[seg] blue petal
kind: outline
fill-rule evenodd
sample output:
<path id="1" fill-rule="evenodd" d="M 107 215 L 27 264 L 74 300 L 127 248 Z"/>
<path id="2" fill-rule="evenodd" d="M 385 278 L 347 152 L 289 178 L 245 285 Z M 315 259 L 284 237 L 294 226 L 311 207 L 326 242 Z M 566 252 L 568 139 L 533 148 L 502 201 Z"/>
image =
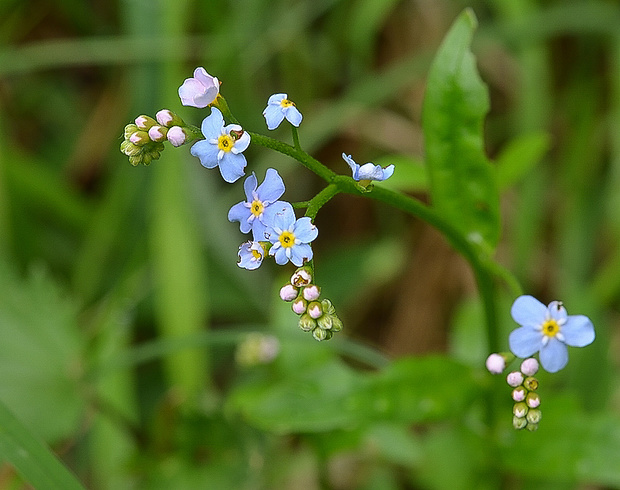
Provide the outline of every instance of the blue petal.
<path id="1" fill-rule="evenodd" d="M 222 129 L 224 126 L 224 119 L 221 112 L 217 108 L 213 107 L 211 109 L 211 114 L 202 121 L 201 127 L 201 131 L 207 140 L 212 139 L 217 139 L 221 134 Z"/>
<path id="2" fill-rule="evenodd" d="M 284 113 L 279 105 L 268 105 L 263 113 L 269 130 L 273 130 L 277 128 L 284 119 Z"/>
<path id="3" fill-rule="evenodd" d="M 548 306 L 548 313 L 550 317 L 557 321 L 559 325 L 563 325 L 567 319 L 567 312 L 565 308 L 560 301 L 552 301 Z"/>
<path id="4" fill-rule="evenodd" d="M 342 153 L 342 157 L 349 166 L 351 169 L 354 175 L 355 175 L 356 171 L 358 171 L 360 167 L 351 157 L 350 155 L 346 155 L 345 153 Z"/>
<path id="5" fill-rule="evenodd" d="M 268 236 L 265 234 L 268 227 L 264 224 L 258 219 L 254 219 L 251 224 L 251 228 L 253 235 L 254 241 L 263 241 L 268 240 Z"/>
<path id="6" fill-rule="evenodd" d="M 262 222 L 269 230 L 266 230 L 271 232 L 275 226 L 275 218 L 278 213 L 291 213 L 294 217 L 294 212 L 291 204 L 287 202 L 283 201 L 277 201 L 273 203 L 265 209 L 261 218 Z"/>
<path id="7" fill-rule="evenodd" d="M 295 215 L 292 206 L 289 205 L 289 207 L 284 207 L 281 211 L 276 213 L 273 219 L 274 225 L 273 227 L 282 230 L 288 230 L 292 227 L 295 222 Z"/>
<path id="8" fill-rule="evenodd" d="M 541 349 L 543 334 L 539 331 L 533 329 L 529 327 L 521 327 L 512 331 L 509 336 L 509 342 L 510 350 L 518 357 L 525 358 L 530 356 Z"/>
<path id="9" fill-rule="evenodd" d="M 595 338 L 594 326 L 589 318 L 583 315 L 572 315 L 568 317 L 567 321 L 561 328 L 561 333 L 564 337 L 565 344 L 575 347 L 583 347 L 593 342 Z"/>
<path id="10" fill-rule="evenodd" d="M 231 153 L 226 153 L 219 164 L 221 174 L 225 181 L 232 184 L 234 182 L 244 175 L 244 169 L 247 163 L 245 157 L 242 155 L 235 155 Z"/>
<path id="11" fill-rule="evenodd" d="M 558 371 L 565 367 L 568 361 L 568 351 L 566 346 L 556 338 L 550 338 L 549 342 L 541 350 L 539 355 L 540 361 L 544 369 L 551 373 L 557 372 Z"/>
<path id="12" fill-rule="evenodd" d="M 288 97 L 286 93 L 277 93 L 272 95 L 271 95 L 268 100 L 268 105 L 275 105 L 280 106 L 280 102 Z"/>
<path id="13" fill-rule="evenodd" d="M 302 243 L 308 243 L 314 240 L 318 235 L 318 228 L 312 224 L 310 217 L 303 217 L 296 221 L 294 229 L 294 233 L 296 240 L 298 240 Z"/>
<path id="14" fill-rule="evenodd" d="M 299 267 L 303 266 L 304 262 L 304 259 L 311 260 L 313 256 L 313 252 L 309 244 L 299 244 L 291 247 L 291 257 L 290 259 L 293 264 Z"/>
<path id="15" fill-rule="evenodd" d="M 381 180 L 385 180 L 392 176 L 394 172 L 395 168 L 396 167 L 392 164 L 383 169 L 383 176 Z"/>
<path id="16" fill-rule="evenodd" d="M 518 324 L 535 328 L 540 327 L 546 319 L 547 311 L 547 307 L 532 296 L 524 295 L 517 298 L 513 304 L 511 310 L 511 314 L 513 318 Z"/>
<path id="17" fill-rule="evenodd" d="M 246 196 L 247 202 L 251 203 L 254 200 L 253 193 L 257 188 L 257 180 L 256 176 L 254 172 L 244 181 L 244 191 Z"/>
<path id="18" fill-rule="evenodd" d="M 285 109 L 285 113 L 286 119 L 294 126 L 298 128 L 303 118 L 303 117 L 299 110 L 295 106 L 291 106 Z"/>
<path id="19" fill-rule="evenodd" d="M 193 145 L 190 150 L 190 153 L 194 156 L 199 157 L 201 165 L 207 168 L 215 168 L 218 164 L 218 160 L 217 158 L 219 151 L 216 145 L 210 143 L 206 140 L 200 140 Z"/>
<path id="20" fill-rule="evenodd" d="M 275 262 L 279 265 L 283 265 L 287 263 L 289 259 L 286 253 L 286 251 L 284 247 L 280 247 L 276 249 L 275 256 Z M 270 251 L 271 254 L 271 251 L 273 248 Z"/>
<path id="21" fill-rule="evenodd" d="M 232 222 L 237 221 L 240 223 L 240 229 L 242 233 L 248 233 L 252 228 L 252 223 L 248 222 L 248 219 L 252 214 L 249 208 L 247 207 L 245 202 L 240 202 L 231 207 L 228 214 L 228 220 Z"/>
<path id="22" fill-rule="evenodd" d="M 257 197 L 265 204 L 270 204 L 276 201 L 281 197 L 285 190 L 285 186 L 283 180 L 276 170 L 272 168 L 268 168 L 263 183 L 257 188 Z"/>
<path id="23" fill-rule="evenodd" d="M 262 264 L 263 256 L 264 255 L 262 249 L 258 244 L 257 248 L 255 242 L 244 242 L 239 248 L 238 254 L 239 258 L 238 266 L 249 270 L 253 270 L 257 268 Z M 253 249 L 257 250 L 260 254 L 261 258 L 257 260 L 254 256 L 252 252 Z"/>

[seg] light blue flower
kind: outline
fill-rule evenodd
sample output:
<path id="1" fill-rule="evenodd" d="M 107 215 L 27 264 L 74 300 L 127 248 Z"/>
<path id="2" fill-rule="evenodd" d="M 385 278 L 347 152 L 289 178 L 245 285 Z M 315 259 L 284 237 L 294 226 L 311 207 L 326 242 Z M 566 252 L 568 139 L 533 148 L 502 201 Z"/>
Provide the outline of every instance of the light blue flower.
<path id="1" fill-rule="evenodd" d="M 239 221 L 241 232 L 248 233 L 251 229 L 255 240 L 265 240 L 264 233 L 266 229 L 265 220 L 274 209 L 271 205 L 287 204 L 282 201 L 277 201 L 283 194 L 285 190 L 284 182 L 276 170 L 270 167 L 266 172 L 265 179 L 261 185 L 257 187 L 257 179 L 254 172 L 244 181 L 244 188 L 247 201 L 238 203 L 231 207 L 228 214 L 228 218 L 230 222 Z"/>
<path id="2" fill-rule="evenodd" d="M 344 153 L 342 153 L 342 157 L 350 167 L 352 171 L 354 180 L 359 181 L 368 180 L 383 181 L 390 177 L 394 171 L 394 165 L 390 165 L 384 168 L 379 165 L 376 165 L 372 163 L 367 163 L 361 166 L 354 161 L 351 156 Z"/>
<path id="3" fill-rule="evenodd" d="M 278 94 L 273 94 L 268 100 L 268 104 L 263 113 L 269 130 L 276 129 L 285 117 L 293 126 L 298 127 L 302 120 L 302 115 L 293 102 L 287 98 L 287 94 L 280 93 Z"/>
<path id="4" fill-rule="evenodd" d="M 221 174 L 225 181 L 230 183 L 234 182 L 244 175 L 244 169 L 247 163 L 242 153 L 248 146 L 250 142 L 250 135 L 237 124 L 224 125 L 224 118 L 219 109 L 212 107 L 211 114 L 202 121 L 201 130 L 206 139 L 199 141 L 192 146 L 190 151 L 192 155 L 197 156 L 204 167 L 209 168 L 219 167 Z"/>
<path id="5" fill-rule="evenodd" d="M 518 357 L 526 358 L 539 351 L 540 361 L 544 369 L 550 372 L 556 372 L 564 368 L 568 361 L 568 350 L 566 346 L 583 347 L 592 343 L 595 338 L 594 326 L 589 318 L 583 315 L 568 315 L 561 302 L 555 300 L 546 306 L 530 295 L 525 295 L 517 298 L 513 304 L 511 311 L 512 317 L 521 327 L 511 332 L 509 339 L 510 350 Z"/>
<path id="6" fill-rule="evenodd" d="M 268 227 L 265 233 L 266 238 L 273 244 L 269 251 L 269 255 L 274 256 L 275 260 L 278 265 L 285 265 L 289 260 L 296 266 L 301 267 L 305 261 L 311 260 L 313 256 L 313 252 L 309 243 L 315 239 L 318 235 L 318 229 L 312 223 L 310 217 L 303 217 L 297 220 L 292 207 L 289 203 L 285 203 L 287 206 L 272 207 L 279 211 L 270 215 L 265 221 Z"/>
<path id="7" fill-rule="evenodd" d="M 257 269 L 262 263 L 264 256 L 264 250 L 258 241 L 248 241 L 240 245 L 238 253 L 239 259 L 237 264 L 239 267 L 251 270 Z"/>

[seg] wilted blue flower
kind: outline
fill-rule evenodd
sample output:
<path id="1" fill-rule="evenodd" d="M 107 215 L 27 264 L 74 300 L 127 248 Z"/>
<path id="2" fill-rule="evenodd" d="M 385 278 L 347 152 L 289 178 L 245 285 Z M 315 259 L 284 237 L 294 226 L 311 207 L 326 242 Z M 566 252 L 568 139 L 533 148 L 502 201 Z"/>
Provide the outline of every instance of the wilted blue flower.
<path id="1" fill-rule="evenodd" d="M 247 163 L 245 157 L 241 154 L 248 146 L 250 142 L 250 135 L 237 124 L 224 125 L 224 118 L 219 109 L 212 107 L 210 115 L 202 121 L 201 130 L 206 139 L 196 142 L 190 149 L 191 154 L 198 157 L 202 165 L 207 168 L 212 168 L 219 166 L 221 174 L 225 181 L 230 183 L 234 182 L 244 175 L 244 169 Z"/>
<path id="2" fill-rule="evenodd" d="M 550 372 L 556 372 L 565 367 L 568 361 L 568 351 L 566 346 L 583 347 L 590 344 L 595 338 L 594 328 L 590 319 L 583 315 L 576 315 L 568 316 L 566 310 L 560 301 L 554 301 L 546 306 L 533 297 L 528 295 L 517 297 L 512 307 L 511 313 L 514 320 L 522 326 L 510 333 L 509 340 L 510 349 L 517 356 L 523 358 L 528 357 L 539 351 L 540 361 L 544 369 Z"/>
<path id="3" fill-rule="evenodd" d="M 206 107 L 214 101 L 219 93 L 220 84 L 217 78 L 209 75 L 203 67 L 197 67 L 194 72 L 194 76 L 185 80 L 178 90 L 179 96 L 183 105 L 201 108 Z"/>
<path id="4" fill-rule="evenodd" d="M 268 104 L 263 113 L 269 130 L 276 129 L 285 117 L 293 126 L 298 127 L 302 120 L 302 115 L 293 102 L 287 98 L 287 94 L 280 93 L 278 94 L 273 94 L 268 100 Z"/>
<path id="5" fill-rule="evenodd" d="M 318 229 L 312 223 L 310 217 L 303 217 L 296 220 L 292 205 L 284 203 L 288 205 L 272 215 L 269 219 L 265 221 L 268 227 L 265 235 L 269 241 L 273 244 L 268 253 L 274 256 L 275 260 L 278 265 L 285 265 L 289 260 L 298 267 L 302 266 L 304 262 L 312 259 L 313 253 L 309 243 L 315 239 L 318 235 Z"/>
<path id="6" fill-rule="evenodd" d="M 353 179 L 357 181 L 369 180 L 382 181 L 390 177 L 394 171 L 394 165 L 390 165 L 383 169 L 380 165 L 376 165 L 372 163 L 367 163 L 361 166 L 354 161 L 351 156 L 344 153 L 342 153 L 342 157 L 351 168 L 353 175 Z"/>
<path id="7" fill-rule="evenodd" d="M 239 221 L 241 232 L 247 233 L 252 229 L 254 240 L 265 240 L 264 233 L 266 229 L 265 220 L 265 213 L 269 214 L 269 209 L 272 204 L 284 204 L 284 202 L 276 201 L 281 197 L 285 190 L 284 182 L 274 168 L 267 169 L 265 178 L 262 184 L 257 187 L 257 179 L 254 172 L 244 181 L 244 188 L 247 201 L 238 203 L 231 207 L 228 214 L 228 218 L 230 222 Z"/>
<path id="8" fill-rule="evenodd" d="M 258 269 L 262 263 L 264 256 L 264 250 L 259 242 L 255 241 L 249 241 L 242 244 L 239 248 L 238 254 L 239 258 L 238 266 L 250 270 Z"/>

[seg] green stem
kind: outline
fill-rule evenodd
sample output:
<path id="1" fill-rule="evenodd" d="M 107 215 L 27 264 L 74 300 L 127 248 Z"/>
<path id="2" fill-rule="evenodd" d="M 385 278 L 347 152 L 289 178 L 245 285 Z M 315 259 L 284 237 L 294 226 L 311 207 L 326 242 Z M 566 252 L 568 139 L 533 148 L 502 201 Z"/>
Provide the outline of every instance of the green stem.
<path id="1" fill-rule="evenodd" d="M 294 146 L 297 150 L 302 151 L 301 146 L 299 141 L 299 137 L 297 127 L 291 125 L 292 130 L 292 134 Z"/>
<path id="2" fill-rule="evenodd" d="M 330 199 L 336 195 L 341 192 L 337 184 L 330 184 L 317 194 L 314 198 L 309 201 L 305 215 L 311 218 L 313 222 L 317 214 L 321 207 L 327 203 Z"/>

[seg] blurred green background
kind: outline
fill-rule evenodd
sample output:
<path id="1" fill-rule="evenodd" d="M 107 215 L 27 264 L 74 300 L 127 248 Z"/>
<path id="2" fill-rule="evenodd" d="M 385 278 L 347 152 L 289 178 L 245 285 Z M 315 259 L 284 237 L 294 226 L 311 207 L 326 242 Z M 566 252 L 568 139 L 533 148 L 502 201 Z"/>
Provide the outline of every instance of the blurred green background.
<path id="1" fill-rule="evenodd" d="M 453 488 L 620 488 L 620 418 L 618 306 L 620 302 L 620 10 L 618 1 L 522 0 L 451 1 L 408 0 L 117 0 L 0 0 L 0 400 L 62 459 L 88 488 L 340 489 Z M 540 374 L 543 420 L 536 434 L 512 430 L 508 386 L 483 371 L 488 351 L 472 272 L 435 229 L 383 205 L 341 194 L 318 214 L 319 239 L 313 244 L 318 285 L 333 302 L 346 327 L 331 342 L 318 343 L 297 328 L 297 318 L 276 294 L 293 270 L 268 264 L 251 273 L 236 267 L 238 245 L 246 238 L 226 218 L 229 207 L 243 199 L 242 186 L 224 184 L 218 172 L 202 168 L 186 147 L 167 150 L 148 167 L 132 167 L 119 150 L 124 126 L 137 116 L 168 108 L 197 126 L 207 111 L 181 106 L 176 89 L 199 65 L 218 78 L 231 110 L 247 130 L 267 133 L 261 113 L 271 93 L 286 92 L 304 114 L 300 135 L 302 147 L 338 173 L 350 173 L 339 154 L 351 154 L 360 163 L 396 164 L 395 176 L 387 185 L 427 201 L 421 116 L 426 77 L 434 53 L 453 20 L 469 5 L 480 21 L 472 49 L 492 100 L 486 127 L 486 150 L 499 167 L 503 228 L 497 259 L 516 274 L 526 291 L 544 302 L 562 298 L 570 314 L 588 314 L 596 326 L 597 342 L 585 349 L 571 349 L 569 367 L 555 376 Z M 267 166 L 278 168 L 287 186 L 286 200 L 310 200 L 324 184 L 295 161 L 253 145 L 245 153 L 260 182 Z M 247 366 L 234 358 L 249 331 L 272 335 L 279 339 L 280 353 L 272 363 Z M 11 465 L 0 466 L 0 488 L 21 488 L 23 484 Z M 508 311 L 514 297 L 502 289 L 501 332 L 515 328 Z M 282 127 L 271 136 L 291 141 Z"/>

